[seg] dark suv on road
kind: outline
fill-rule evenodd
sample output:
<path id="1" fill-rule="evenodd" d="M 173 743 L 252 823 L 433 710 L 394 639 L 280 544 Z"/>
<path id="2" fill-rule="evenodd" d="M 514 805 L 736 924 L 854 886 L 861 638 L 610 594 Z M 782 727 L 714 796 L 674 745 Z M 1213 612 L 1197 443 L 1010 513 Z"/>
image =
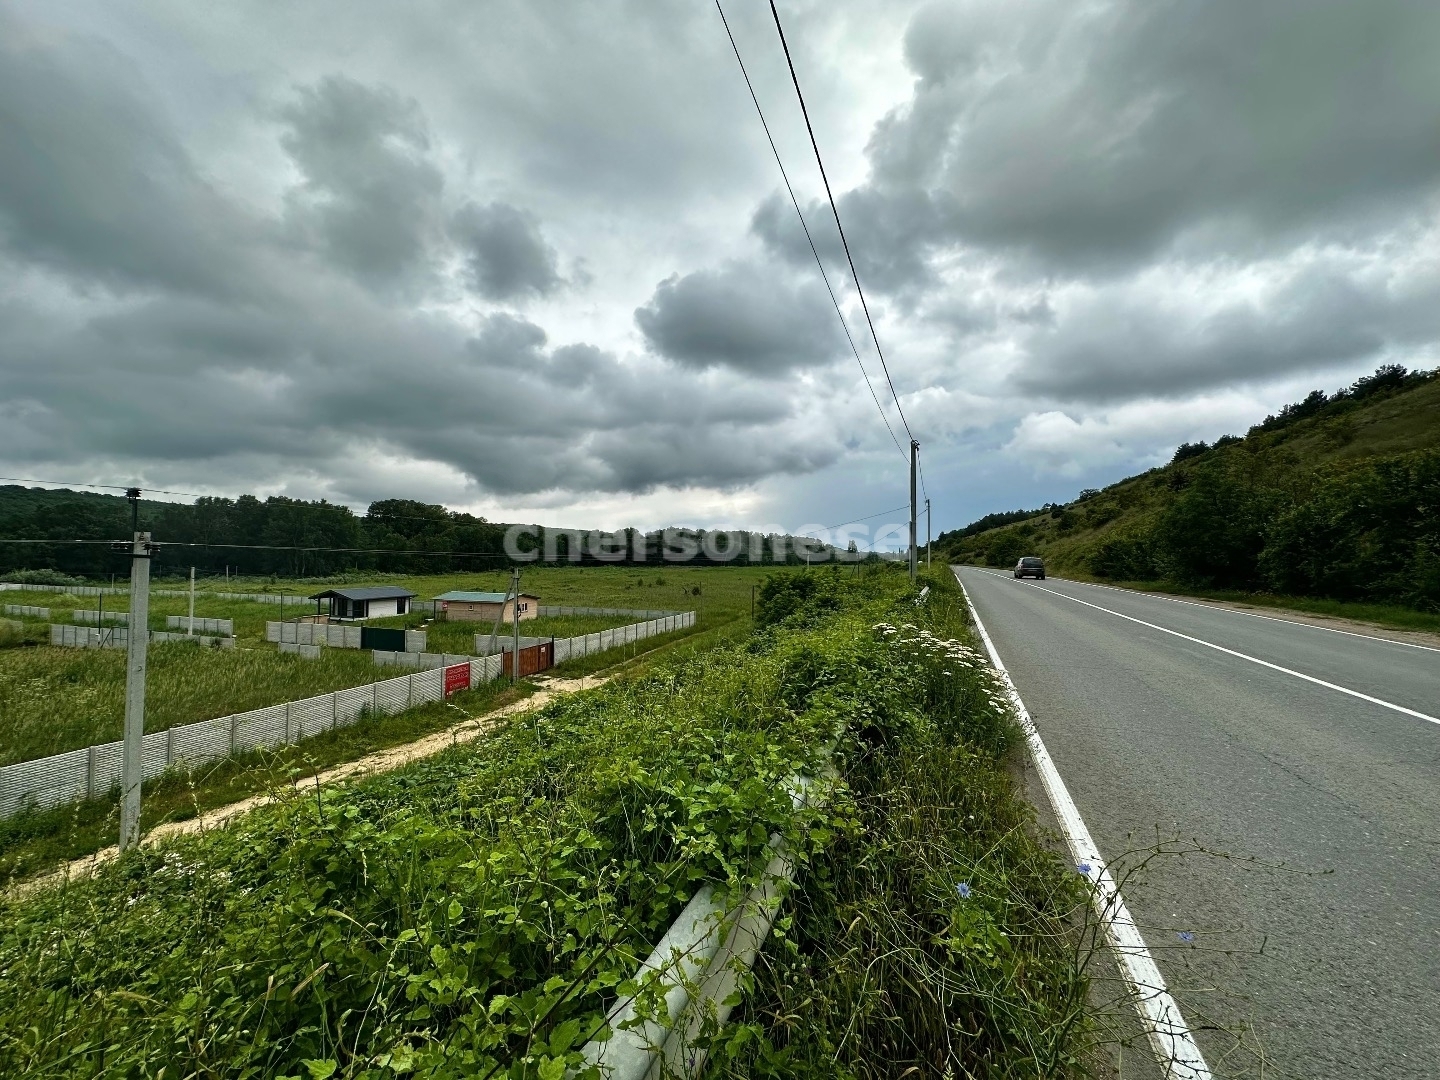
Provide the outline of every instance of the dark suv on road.
<path id="1" fill-rule="evenodd" d="M 1046 576 L 1043 560 L 1037 557 L 1022 557 L 1015 566 L 1013 572 L 1014 578 L 1034 577 L 1043 581 Z"/>

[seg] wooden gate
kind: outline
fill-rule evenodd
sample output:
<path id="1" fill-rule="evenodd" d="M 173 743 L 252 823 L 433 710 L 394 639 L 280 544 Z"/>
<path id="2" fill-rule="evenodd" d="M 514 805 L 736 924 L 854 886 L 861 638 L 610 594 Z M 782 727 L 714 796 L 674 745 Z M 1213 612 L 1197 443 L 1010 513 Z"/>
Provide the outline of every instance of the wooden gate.
<path id="1" fill-rule="evenodd" d="M 552 667 L 554 662 L 554 643 L 553 638 L 551 641 L 520 649 L 520 676 L 525 677 Z M 507 651 L 503 655 L 503 674 L 509 677 L 512 673 L 514 652 Z"/>

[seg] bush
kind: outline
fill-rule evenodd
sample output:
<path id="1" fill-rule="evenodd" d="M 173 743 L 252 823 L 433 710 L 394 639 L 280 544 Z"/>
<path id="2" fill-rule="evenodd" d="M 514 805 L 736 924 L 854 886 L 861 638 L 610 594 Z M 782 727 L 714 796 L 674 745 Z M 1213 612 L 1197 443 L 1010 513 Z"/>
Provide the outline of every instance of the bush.
<path id="1" fill-rule="evenodd" d="M 1440 469 L 1440 451 L 1421 451 L 1366 462 L 1321 474 L 1310 497 L 1277 517 L 1270 529 L 1258 566 L 1265 583 L 1279 591 L 1343 599 L 1394 600 L 1430 610 L 1440 609 Z"/>

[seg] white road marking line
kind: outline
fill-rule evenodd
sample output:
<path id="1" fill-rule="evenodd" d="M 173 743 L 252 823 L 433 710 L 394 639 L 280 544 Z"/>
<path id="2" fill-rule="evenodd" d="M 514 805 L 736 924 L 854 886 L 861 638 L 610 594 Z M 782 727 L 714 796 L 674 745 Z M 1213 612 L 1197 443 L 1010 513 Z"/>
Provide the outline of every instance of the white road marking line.
<path id="1" fill-rule="evenodd" d="M 1044 785 L 1077 867 L 1094 885 L 1092 897 L 1097 914 L 1105 926 L 1107 936 L 1167 1080 L 1211 1080 L 1211 1072 L 1144 941 L 1090 833 L 1043 742 L 959 575 L 953 570 L 989 656 L 999 674 L 1018 713 L 1032 759 Z"/>
<path id="2" fill-rule="evenodd" d="M 1440 726 L 1440 718 L 1299 672 L 1217 644 L 1172 630 L 1080 599 L 1052 589 L 1044 588 L 1032 582 L 1023 582 L 1031 587 L 1137 624 L 1291 676 L 1390 710 L 1435 724 Z"/>
<path id="3" fill-rule="evenodd" d="M 1142 596 L 1201 608 L 1206 610 L 1225 612 L 1281 623 L 1345 635 L 1371 641 L 1375 641 L 1432 652 L 1440 653 L 1440 648 L 1375 635 L 1353 632 L 1311 623 L 1265 615 L 1212 604 L 1206 604 L 1140 590 L 1127 589 L 1095 583 L 1058 578 L 1069 583 L 1124 593 L 1129 595 Z"/>

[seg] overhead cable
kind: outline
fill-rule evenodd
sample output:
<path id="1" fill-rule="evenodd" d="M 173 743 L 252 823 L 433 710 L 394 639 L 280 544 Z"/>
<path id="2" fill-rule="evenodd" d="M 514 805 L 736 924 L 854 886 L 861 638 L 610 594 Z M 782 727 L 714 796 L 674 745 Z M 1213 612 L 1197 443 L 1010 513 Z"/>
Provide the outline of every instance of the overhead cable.
<path id="1" fill-rule="evenodd" d="M 817 163 L 856 288 L 885 376 L 907 435 L 914 441 L 888 369 L 848 244 L 818 145 L 788 46 L 774 1 L 770 0 L 770 6 L 800 105 Z"/>
<path id="2" fill-rule="evenodd" d="M 830 282 L 817 248 L 800 207 L 760 104 L 758 98 L 719 0 L 716 5 L 734 53 L 790 198 L 840 322 L 843 330 L 881 417 L 897 448 L 903 456 L 905 452 L 894 431 L 870 379 Z"/>

